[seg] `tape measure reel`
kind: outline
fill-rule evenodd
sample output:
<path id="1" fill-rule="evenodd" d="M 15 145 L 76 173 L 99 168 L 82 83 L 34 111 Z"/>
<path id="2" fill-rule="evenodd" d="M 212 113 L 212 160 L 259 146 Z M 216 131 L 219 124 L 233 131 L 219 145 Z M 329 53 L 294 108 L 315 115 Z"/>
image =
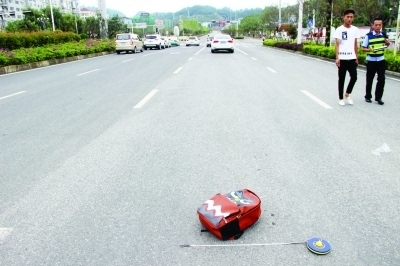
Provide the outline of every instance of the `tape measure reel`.
<path id="1" fill-rule="evenodd" d="M 310 239 L 306 241 L 307 247 L 312 253 L 320 255 L 325 255 L 329 253 L 331 249 L 331 246 L 329 242 L 325 240 L 320 238 L 315 237 Z"/>
<path id="2" fill-rule="evenodd" d="M 315 254 L 320 255 L 324 255 L 328 254 L 331 250 L 331 246 L 329 242 L 321 238 L 315 237 L 314 237 L 304 242 L 298 242 L 282 243 L 278 243 L 250 244 L 210 244 L 194 245 L 188 244 L 180 245 L 180 247 L 244 247 L 265 246 L 276 246 L 283 245 L 306 244 L 309 251 Z"/>

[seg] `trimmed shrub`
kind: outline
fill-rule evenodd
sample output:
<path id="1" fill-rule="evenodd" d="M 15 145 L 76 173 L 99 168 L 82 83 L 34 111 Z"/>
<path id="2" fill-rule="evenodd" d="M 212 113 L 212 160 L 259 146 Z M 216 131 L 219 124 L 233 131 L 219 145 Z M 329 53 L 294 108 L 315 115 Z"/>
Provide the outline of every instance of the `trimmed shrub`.
<path id="1" fill-rule="evenodd" d="M 39 32 L 25 33 L 26 32 L 18 33 L 14 33 L 0 32 L 0 48 L 9 50 L 13 50 L 23 48 L 27 48 L 43 46 L 50 44 L 58 44 L 75 41 L 81 41 L 81 36 L 77 34 L 70 32 L 63 32 L 59 31 L 53 32 L 47 31 L 43 31 Z"/>
<path id="2" fill-rule="evenodd" d="M 23 48 L 12 50 L 0 49 L 0 67 L 5 66 L 12 65 L 16 65 L 36 62 L 54 59 L 59 59 L 79 55 L 83 55 L 100 52 L 107 51 L 115 51 L 115 42 L 108 40 L 83 40 L 78 42 L 76 41 L 62 44 L 50 45 L 40 47 L 28 48 Z"/>

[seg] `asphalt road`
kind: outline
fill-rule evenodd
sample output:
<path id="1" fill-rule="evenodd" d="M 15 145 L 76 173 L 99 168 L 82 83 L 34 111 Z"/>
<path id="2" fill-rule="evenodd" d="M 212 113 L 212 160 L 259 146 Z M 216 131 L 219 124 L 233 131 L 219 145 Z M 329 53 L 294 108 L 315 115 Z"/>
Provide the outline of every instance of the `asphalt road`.
<path id="1" fill-rule="evenodd" d="M 179 47 L 136 54 L 111 55 L 13 74 L 0 76 L 0 265 L 335 265 L 398 265 L 400 258 L 400 166 L 400 78 L 387 76 L 384 98 L 385 105 L 364 102 L 365 71 L 361 68 L 353 94 L 354 105 L 339 106 L 337 102 L 337 70 L 333 63 L 265 47 L 256 39 L 235 40 L 235 53 L 211 53 L 203 38 L 201 47 Z M 227 192 L 242 188 L 249 188 L 261 196 L 263 213 L 259 221 L 245 232 L 241 239 L 233 242 L 221 242 L 207 233 L 201 233 L 196 211 L 199 205 L 218 192 Z M 315 236 L 328 240 L 332 246 L 331 254 L 323 256 L 312 254 L 303 244 L 248 247 L 180 248 L 181 244 L 279 243 L 302 242 Z M 392 151 L 378 155 L 371 153 L 386 143 Z"/>

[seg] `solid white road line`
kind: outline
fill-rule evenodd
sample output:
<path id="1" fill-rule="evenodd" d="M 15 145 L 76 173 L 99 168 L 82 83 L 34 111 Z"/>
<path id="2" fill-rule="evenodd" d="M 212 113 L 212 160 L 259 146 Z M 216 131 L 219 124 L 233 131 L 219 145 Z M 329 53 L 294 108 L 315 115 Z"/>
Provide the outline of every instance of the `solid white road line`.
<path id="1" fill-rule="evenodd" d="M 273 73 L 278 73 L 276 71 L 269 67 L 266 68 Z"/>
<path id="2" fill-rule="evenodd" d="M 179 73 L 182 69 L 182 67 L 180 67 L 173 73 L 175 74 Z"/>
<path id="3" fill-rule="evenodd" d="M 25 91 L 21 91 L 17 93 L 16 93 L 6 96 L 0 98 L 0 100 L 8 98 L 14 96 L 27 92 Z"/>
<path id="4" fill-rule="evenodd" d="M 301 92 L 302 92 L 310 98 L 319 104 L 326 109 L 333 109 L 332 107 L 325 103 L 324 102 L 313 95 L 306 90 L 301 90 Z"/>
<path id="5" fill-rule="evenodd" d="M 235 49 L 242 53 L 246 55 L 248 55 L 248 54 L 237 48 Z"/>
<path id="6" fill-rule="evenodd" d="M 199 51 L 194 55 L 196 56 L 206 48 L 207 47 L 204 47 Z"/>
<path id="7" fill-rule="evenodd" d="M 144 98 L 135 106 L 133 107 L 137 109 L 139 109 L 140 108 L 150 100 L 158 91 L 159 90 L 155 89 L 153 90 Z"/>
<path id="8" fill-rule="evenodd" d="M 257 61 L 257 59 L 253 57 L 251 58 L 256 61 Z"/>
<path id="9" fill-rule="evenodd" d="M 76 76 L 80 76 L 94 72 L 99 71 L 99 69 L 95 69 L 95 70 L 90 71 L 79 74 Z"/>
<path id="10" fill-rule="evenodd" d="M 192 57 L 187 60 L 190 61 L 194 58 Z"/>

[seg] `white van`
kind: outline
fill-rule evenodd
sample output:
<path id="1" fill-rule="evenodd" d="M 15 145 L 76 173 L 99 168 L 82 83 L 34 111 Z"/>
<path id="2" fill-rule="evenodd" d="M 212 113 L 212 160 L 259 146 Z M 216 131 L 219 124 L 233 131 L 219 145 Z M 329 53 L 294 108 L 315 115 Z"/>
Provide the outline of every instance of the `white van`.
<path id="1" fill-rule="evenodd" d="M 119 54 L 124 51 L 128 54 L 130 52 L 137 53 L 135 52 L 139 51 L 143 52 L 143 45 L 142 41 L 139 37 L 138 35 L 131 33 L 123 33 L 121 34 L 117 34 L 116 37 L 116 53 Z"/>

